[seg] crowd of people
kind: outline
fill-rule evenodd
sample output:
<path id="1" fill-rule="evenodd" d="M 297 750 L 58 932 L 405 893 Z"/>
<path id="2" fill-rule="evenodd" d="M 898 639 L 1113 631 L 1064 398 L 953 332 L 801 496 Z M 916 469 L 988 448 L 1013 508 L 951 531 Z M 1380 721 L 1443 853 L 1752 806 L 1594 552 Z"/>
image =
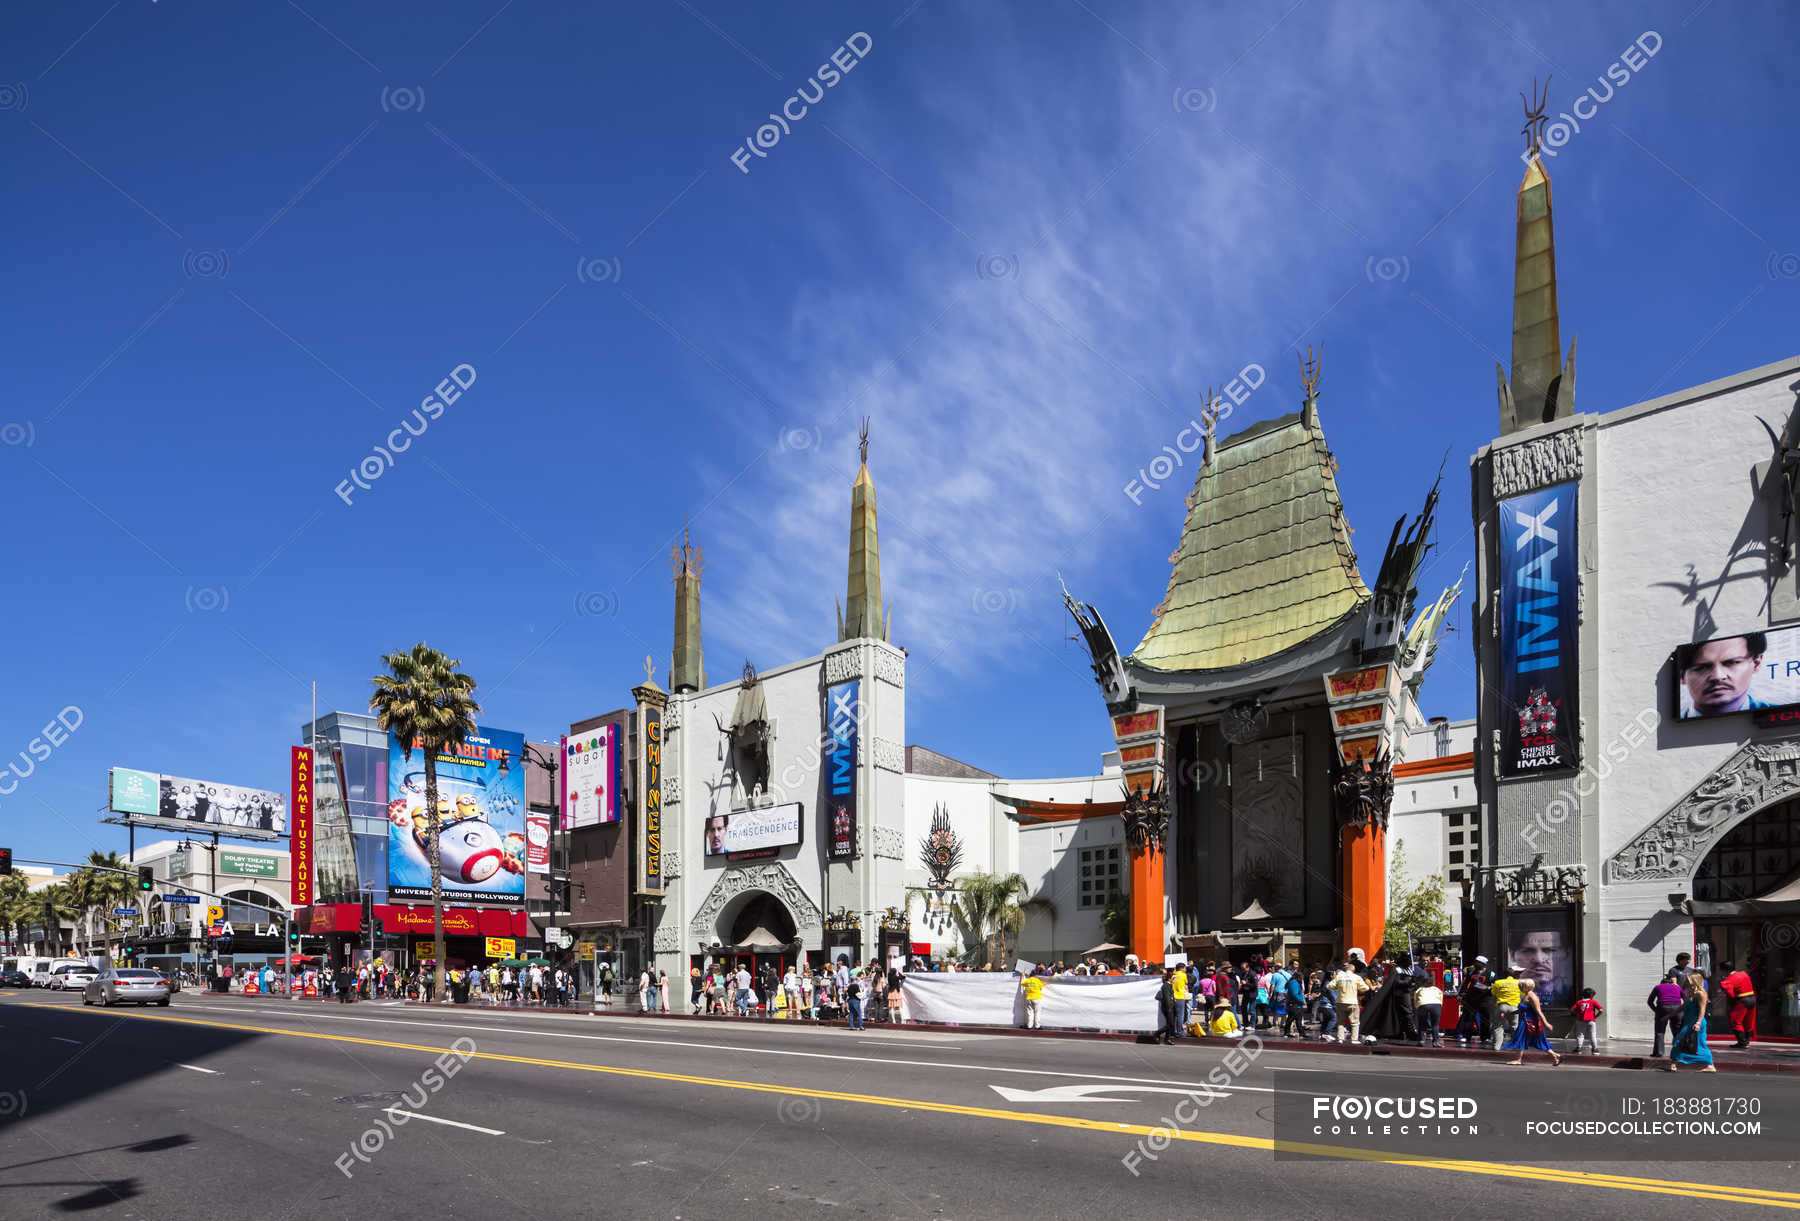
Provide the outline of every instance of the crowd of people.
<path id="1" fill-rule="evenodd" d="M 747 964 L 714 963 L 690 968 L 690 1008 L 694 1015 L 767 1016 L 788 1019 L 832 1020 L 847 1019 L 852 1029 L 861 1029 L 868 1020 L 895 1022 L 902 1020 L 901 992 L 904 976 L 896 964 L 883 968 L 874 963 L 852 968 L 847 955 L 839 955 L 835 963 L 790 963 L 781 971 L 768 964 L 753 973 Z"/>

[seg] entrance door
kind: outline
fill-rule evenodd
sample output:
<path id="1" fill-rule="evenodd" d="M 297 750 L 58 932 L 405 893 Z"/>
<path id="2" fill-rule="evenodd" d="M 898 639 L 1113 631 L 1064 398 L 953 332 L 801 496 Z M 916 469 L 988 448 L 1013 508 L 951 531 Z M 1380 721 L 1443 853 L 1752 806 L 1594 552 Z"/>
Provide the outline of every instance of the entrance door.
<path id="1" fill-rule="evenodd" d="M 1722 964 L 1728 962 L 1749 972 L 1756 991 L 1757 1035 L 1800 1038 L 1800 964 L 1800 938 L 1796 938 L 1797 921 L 1791 917 L 1750 918 L 1696 922 L 1696 957 L 1709 968 L 1709 1034 L 1714 1037 L 1729 1031 L 1728 1001 L 1717 986 L 1723 977 Z"/>

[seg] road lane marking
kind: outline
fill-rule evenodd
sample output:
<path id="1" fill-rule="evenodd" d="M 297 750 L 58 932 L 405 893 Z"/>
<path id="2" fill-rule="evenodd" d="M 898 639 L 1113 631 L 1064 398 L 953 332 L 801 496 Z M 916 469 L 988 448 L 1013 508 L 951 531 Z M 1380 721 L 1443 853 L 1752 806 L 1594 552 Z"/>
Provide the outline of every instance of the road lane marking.
<path id="1" fill-rule="evenodd" d="M 1093 1072 L 1082 1072 L 861 1056 L 736 1045 L 638 1038 L 474 1024 L 462 1024 L 399 1018 L 363 1018 L 332 1014 L 307 1014 L 294 1016 L 366 1024 L 395 1025 L 441 1030 L 461 1030 L 482 1033 L 509 1033 L 533 1037 L 601 1041 L 633 1045 L 734 1052 L 759 1055 L 807 1058 L 851 1063 L 948 1069 L 964 1073 L 984 1072 L 1064 1078 L 1085 1081 L 1111 1081 L 1143 1086 L 1181 1086 L 1183 1092 L 1228 1089 L 1232 1091 L 1275 1094 L 1271 1087 L 1179 1081 L 1171 1078 L 1148 1079 Z M 242 1011 L 231 1007 L 190 1005 L 186 1008 L 237 1014 Z"/>
<path id="2" fill-rule="evenodd" d="M 998 1085 L 989 1085 L 1004 1101 L 1033 1103 L 1066 1102 L 1131 1103 L 1141 1101 L 1134 1097 L 1116 1097 L 1108 1095 L 1146 1093 L 1164 1093 L 1192 1097 L 1198 1091 L 1164 1086 L 1129 1085 L 1102 1081 L 1090 1083 L 1052 1086 L 1037 1090 L 1011 1088 Z"/>
<path id="3" fill-rule="evenodd" d="M 176 1063 L 174 1066 L 210 1075 L 219 1075 L 219 1071 L 194 1065 L 182 1063 Z"/>
<path id="4" fill-rule="evenodd" d="M 402 1123 L 415 1119 L 438 1124 L 460 1128 L 494 1136 L 502 1136 L 506 1134 L 502 1131 L 429 1115 L 396 1107 L 384 1108 L 384 1113 L 397 1118 Z"/>
<path id="5" fill-rule="evenodd" d="M 1800 1193 L 1758 1188 L 1666 1180 L 1562 1169 L 1558 1167 L 1430 1157 L 1291 1141 L 1245 1135 L 1004 1110 L 953 1103 L 849 1093 L 795 1085 L 767 1084 L 609 1065 L 599 1065 L 373 1039 L 344 1035 L 136 1012 L 120 1018 L 250 1032 L 489 1061 L 689 1085 L 703 1088 L 810 1098 L 878 1108 L 915 1111 L 1114 1134 L 1162 1136 L 1169 1141 L 1315 1156 L 1332 1160 L 1368 1162 L 1524 1180 L 1761 1205 L 1800 1210 Z"/>
<path id="6" fill-rule="evenodd" d="M 82 1040 L 57 1036 L 52 1036 L 53 1040 L 66 1043 L 73 1044 L 78 1046 L 82 1044 Z"/>

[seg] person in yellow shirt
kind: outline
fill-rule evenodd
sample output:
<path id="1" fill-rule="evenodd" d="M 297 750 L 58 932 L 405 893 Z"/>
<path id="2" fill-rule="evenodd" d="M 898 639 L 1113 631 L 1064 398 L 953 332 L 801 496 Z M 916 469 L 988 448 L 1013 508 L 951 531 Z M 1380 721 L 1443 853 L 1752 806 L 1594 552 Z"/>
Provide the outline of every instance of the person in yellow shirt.
<path id="1" fill-rule="evenodd" d="M 1185 964 L 1173 967 L 1172 978 L 1173 998 L 1176 1011 L 1175 1029 L 1179 1031 L 1187 1031 L 1190 1006 L 1189 982 Z"/>
<path id="2" fill-rule="evenodd" d="M 1216 1009 L 1211 1026 L 1211 1033 L 1216 1037 L 1237 1038 L 1241 1035 L 1238 1022 L 1232 1009 L 1228 1004 L 1222 1004 Z"/>
<path id="3" fill-rule="evenodd" d="M 1515 969 L 1509 966 L 1492 984 L 1492 996 L 1500 1016 L 1505 1041 L 1510 1043 L 1516 1027 L 1521 999 L 1519 983 Z"/>
<path id="4" fill-rule="evenodd" d="M 1041 1001 L 1045 985 L 1044 979 L 1035 972 L 1024 977 L 1021 984 L 1025 1000 L 1025 1029 L 1040 1029 Z"/>

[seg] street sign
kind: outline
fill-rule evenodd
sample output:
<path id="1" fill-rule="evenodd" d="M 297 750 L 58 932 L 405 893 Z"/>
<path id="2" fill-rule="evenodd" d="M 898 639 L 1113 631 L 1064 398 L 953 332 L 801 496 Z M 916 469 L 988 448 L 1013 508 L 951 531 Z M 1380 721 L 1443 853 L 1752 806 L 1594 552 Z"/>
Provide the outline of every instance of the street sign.
<path id="1" fill-rule="evenodd" d="M 191 904 L 200 902 L 198 896 L 182 894 L 166 894 L 161 897 L 163 902 L 169 904 Z"/>
<path id="2" fill-rule="evenodd" d="M 583 942 L 576 947 L 578 961 L 591 962 L 595 960 L 595 944 L 591 942 Z"/>
<path id="3" fill-rule="evenodd" d="M 206 921 L 208 925 L 215 925 L 221 923 L 224 918 L 224 908 L 220 905 L 208 905 L 206 909 Z"/>
<path id="4" fill-rule="evenodd" d="M 114 907 L 113 914 L 119 916 L 134 916 L 138 914 L 138 909 L 134 907 Z"/>

